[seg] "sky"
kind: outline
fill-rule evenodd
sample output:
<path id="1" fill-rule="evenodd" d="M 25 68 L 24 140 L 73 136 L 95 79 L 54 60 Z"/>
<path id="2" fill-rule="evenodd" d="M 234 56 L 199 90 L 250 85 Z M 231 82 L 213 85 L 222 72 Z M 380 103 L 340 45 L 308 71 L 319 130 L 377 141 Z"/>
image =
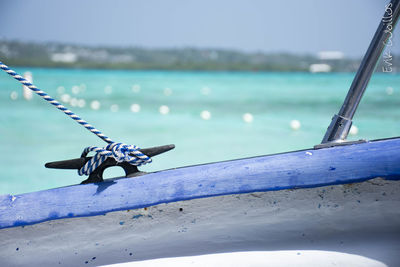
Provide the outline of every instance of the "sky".
<path id="1" fill-rule="evenodd" d="M 138 46 L 148 48 L 180 48 L 184 47 L 232 49 L 247 52 L 286 52 L 304 54 L 315 54 L 320 51 L 331 50 L 340 50 L 348 57 L 358 57 L 364 54 L 383 15 L 388 0 L 294 0 L 279 1 L 261 0 L 122 0 L 63 0 L 16 0 L 10 1 L 0 0 L 0 15 L 2 22 L 0 26 L 0 39 L 25 41 L 70 43 L 97 46 L 103 45 L 112 46 Z M 394 34 L 394 45 L 391 51 L 400 55 L 400 29 L 395 29 Z"/>

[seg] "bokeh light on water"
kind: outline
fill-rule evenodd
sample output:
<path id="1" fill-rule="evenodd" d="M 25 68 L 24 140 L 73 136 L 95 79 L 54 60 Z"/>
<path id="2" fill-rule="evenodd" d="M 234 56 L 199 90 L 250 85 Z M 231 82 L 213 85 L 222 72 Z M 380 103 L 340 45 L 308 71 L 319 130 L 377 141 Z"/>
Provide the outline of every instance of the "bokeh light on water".
<path id="1" fill-rule="evenodd" d="M 144 166 L 141 170 L 152 171 L 216 161 L 233 159 L 308 148 L 320 142 L 333 114 L 338 111 L 355 74 L 349 73 L 314 74 L 304 73 L 199 72 L 125 71 L 45 69 L 31 68 L 35 85 L 48 92 L 115 141 L 147 147 L 174 143 L 177 149 L 154 158 L 152 164 Z M 0 76 L 0 155 L 2 171 L 0 182 L 0 194 L 28 192 L 79 183 L 83 178 L 74 171 L 44 169 L 45 162 L 79 157 L 84 147 L 91 145 L 103 146 L 105 143 L 59 111 L 35 95 L 31 101 L 26 101 L 22 96 L 22 86 L 3 72 Z M 398 136 L 400 132 L 400 87 L 400 74 L 375 74 L 354 119 L 355 127 L 349 139 L 365 138 L 370 139 Z M 110 170 L 109 175 L 120 175 L 122 171 Z M 20 74 L 29 69 L 17 68 Z"/>

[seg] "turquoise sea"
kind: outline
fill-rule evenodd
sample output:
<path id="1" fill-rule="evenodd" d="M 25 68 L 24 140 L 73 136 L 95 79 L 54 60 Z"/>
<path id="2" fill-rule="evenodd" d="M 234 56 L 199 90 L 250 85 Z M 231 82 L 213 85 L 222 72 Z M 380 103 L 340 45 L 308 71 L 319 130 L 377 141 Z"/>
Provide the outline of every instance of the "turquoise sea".
<path id="1" fill-rule="evenodd" d="M 177 149 L 153 158 L 153 163 L 140 168 L 145 172 L 190 165 L 309 148 L 320 142 L 332 116 L 339 110 L 355 73 L 310 74 L 304 73 L 197 72 L 157 71 L 73 70 L 61 69 L 17 68 L 20 74 L 29 71 L 33 73 L 34 84 L 56 98 L 68 102 L 64 104 L 115 141 L 135 144 L 142 148 L 173 143 Z M 104 146 L 103 141 L 35 95 L 31 101 L 26 101 L 22 96 L 22 85 L 2 71 L 0 75 L 0 194 L 16 194 L 75 184 L 85 179 L 72 170 L 55 170 L 43 168 L 46 162 L 79 157 L 85 147 L 91 145 Z M 354 122 L 359 132 L 348 139 L 376 139 L 400 135 L 400 74 L 379 73 L 374 75 L 355 116 Z M 123 175 L 122 170 L 117 168 L 106 172 L 108 177 Z M 297 120 L 302 124 L 299 130 L 293 130 L 290 125 L 291 120 Z M 90 108 L 97 103 L 98 109 Z"/>

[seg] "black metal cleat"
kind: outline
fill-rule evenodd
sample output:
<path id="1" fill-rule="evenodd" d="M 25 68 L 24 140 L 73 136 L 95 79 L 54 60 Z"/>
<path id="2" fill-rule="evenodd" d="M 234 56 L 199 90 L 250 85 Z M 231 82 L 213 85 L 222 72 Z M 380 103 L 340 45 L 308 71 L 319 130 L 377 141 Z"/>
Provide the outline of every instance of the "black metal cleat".
<path id="1" fill-rule="evenodd" d="M 138 176 L 144 174 L 144 172 L 140 172 L 137 167 L 126 162 L 118 162 L 113 158 L 108 158 L 104 162 L 93 171 L 86 180 L 82 181 L 81 184 L 93 183 L 104 182 L 103 173 L 105 169 L 115 166 L 119 166 L 123 168 L 125 172 L 126 177 L 133 177 Z M 45 163 L 45 168 L 64 169 L 75 169 L 77 170 L 84 166 L 92 157 L 81 157 L 81 158 Z M 141 149 L 140 151 L 146 155 L 152 157 L 166 152 L 175 148 L 175 145 L 171 144 L 171 145 L 158 146 L 156 147 Z"/>

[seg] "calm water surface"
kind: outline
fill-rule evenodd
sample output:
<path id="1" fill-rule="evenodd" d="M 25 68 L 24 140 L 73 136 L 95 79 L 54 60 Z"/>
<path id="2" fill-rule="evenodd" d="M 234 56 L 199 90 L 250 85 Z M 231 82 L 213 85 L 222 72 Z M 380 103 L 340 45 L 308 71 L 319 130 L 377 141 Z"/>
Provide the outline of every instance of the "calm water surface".
<path id="1" fill-rule="evenodd" d="M 153 163 L 140 169 L 146 171 L 152 171 L 183 166 L 308 148 L 320 142 L 333 114 L 338 111 L 355 74 L 342 73 L 326 74 L 290 73 L 198 72 L 128 71 L 42 69 L 32 69 L 34 84 L 59 100 L 73 99 L 64 104 L 115 141 L 147 147 L 174 143 L 177 149 L 153 158 Z M 71 170 L 53 170 L 44 168 L 45 162 L 79 157 L 84 147 L 91 145 L 102 146 L 106 143 L 35 95 L 31 101 L 23 100 L 21 86 L 5 73 L 0 73 L 0 82 L 0 194 L 29 192 L 78 183 L 84 179 Z M 391 137 L 400 135 L 400 74 L 375 74 L 353 121 L 358 129 L 358 134 L 350 136 L 350 139 Z M 290 128 L 291 120 L 300 120 L 301 128 L 295 131 Z M 107 171 L 108 177 L 123 175 L 121 169 Z M 253 122 L 245 122 L 242 117 L 246 113 L 252 114 Z M 168 114 L 159 114 L 162 105 L 168 106 Z M 96 110 L 91 108 L 92 101 L 99 101 L 100 107 Z M 19 68 L 16 72 L 23 73 L 29 69 Z M 137 112 L 131 112 L 131 104 L 137 104 L 133 108 Z M 204 117 L 210 116 L 208 120 L 201 118 L 202 111 Z"/>

